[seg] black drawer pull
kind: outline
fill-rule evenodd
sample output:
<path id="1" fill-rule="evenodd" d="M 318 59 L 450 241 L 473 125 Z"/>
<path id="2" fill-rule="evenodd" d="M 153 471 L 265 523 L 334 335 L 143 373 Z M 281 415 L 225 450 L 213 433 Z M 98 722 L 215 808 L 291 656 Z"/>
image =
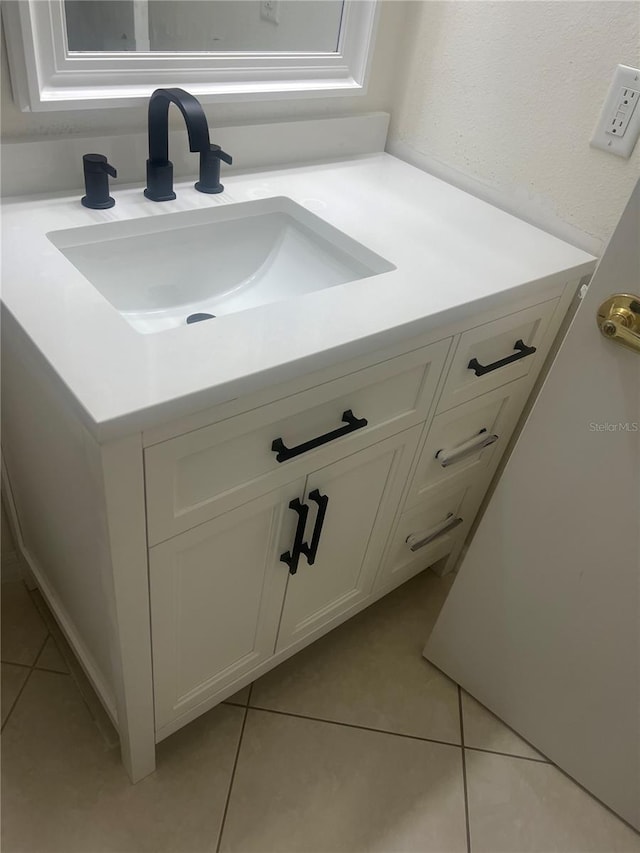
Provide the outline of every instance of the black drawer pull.
<path id="1" fill-rule="evenodd" d="M 476 358 L 471 359 L 468 364 L 468 369 L 474 370 L 476 376 L 482 376 L 492 371 L 510 364 L 535 353 L 537 347 L 528 347 L 520 338 L 514 345 L 515 352 L 511 355 L 487 365 L 481 365 Z"/>
<path id="2" fill-rule="evenodd" d="M 340 427 L 325 434 L 291 448 L 286 447 L 281 437 L 277 438 L 272 442 L 271 449 L 277 453 L 276 460 L 279 463 L 287 461 L 297 456 L 309 451 L 366 426 L 369 422 L 364 418 L 360 419 L 354 416 L 352 411 L 349 409 L 343 412 L 342 421 L 346 423 L 346 426 Z"/>
<path id="3" fill-rule="evenodd" d="M 310 545 L 303 543 L 300 548 L 301 551 L 305 556 L 309 565 L 313 565 L 315 561 L 320 541 L 324 521 L 329 500 L 327 495 L 321 495 L 318 489 L 315 489 L 309 493 L 309 499 L 317 503 L 318 507 L 316 521 Z"/>
<path id="4" fill-rule="evenodd" d="M 289 567 L 290 574 L 296 574 L 300 557 L 303 552 L 303 540 L 308 513 L 308 506 L 304 504 L 296 497 L 289 504 L 289 508 L 293 510 L 298 514 L 298 518 L 293 547 L 291 552 L 287 551 L 280 555 L 280 561 L 285 562 Z"/>

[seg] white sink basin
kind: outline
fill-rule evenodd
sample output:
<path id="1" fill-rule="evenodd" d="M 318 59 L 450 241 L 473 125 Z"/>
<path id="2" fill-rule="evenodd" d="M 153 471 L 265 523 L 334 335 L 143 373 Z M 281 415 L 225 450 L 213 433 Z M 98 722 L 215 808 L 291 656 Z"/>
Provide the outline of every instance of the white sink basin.
<path id="1" fill-rule="evenodd" d="M 51 232 L 46 236 L 131 325 L 141 333 L 151 333 L 187 324 L 187 318 L 195 314 L 224 315 L 396 269 L 393 265 L 289 199 L 281 197 L 177 213 L 146 216 L 142 218 Z"/>

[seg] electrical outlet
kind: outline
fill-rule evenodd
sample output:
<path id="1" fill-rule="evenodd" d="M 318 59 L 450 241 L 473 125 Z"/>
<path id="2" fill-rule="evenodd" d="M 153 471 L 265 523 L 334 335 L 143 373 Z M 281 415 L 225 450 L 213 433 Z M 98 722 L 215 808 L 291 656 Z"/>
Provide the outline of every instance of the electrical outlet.
<path id="1" fill-rule="evenodd" d="M 590 143 L 592 147 L 596 147 L 625 158 L 629 158 L 640 135 L 640 109 L 636 106 L 640 98 L 640 70 L 628 66 L 618 65 L 612 82 L 605 100 L 599 120 Z"/>
<path id="2" fill-rule="evenodd" d="M 261 0 L 260 7 L 260 18 L 275 24 L 279 24 L 279 0 Z"/>
<path id="3" fill-rule="evenodd" d="M 628 87 L 623 87 L 620 91 L 616 99 L 613 113 L 606 131 L 609 135 L 622 137 L 626 132 L 637 103 L 640 92 Z"/>

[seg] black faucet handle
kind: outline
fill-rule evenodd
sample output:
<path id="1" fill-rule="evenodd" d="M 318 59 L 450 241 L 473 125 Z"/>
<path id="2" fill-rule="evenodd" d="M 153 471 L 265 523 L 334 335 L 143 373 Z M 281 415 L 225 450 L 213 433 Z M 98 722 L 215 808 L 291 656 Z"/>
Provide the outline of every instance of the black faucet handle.
<path id="1" fill-rule="evenodd" d="M 109 174 L 112 178 L 117 178 L 117 170 L 110 164 L 109 164 L 106 156 L 99 154 L 85 154 L 83 157 L 83 165 L 85 174 L 93 172 L 103 172 Z"/>
<path id="2" fill-rule="evenodd" d="M 222 192 L 224 187 L 220 182 L 220 161 L 222 160 L 231 166 L 233 161 L 231 156 L 222 150 L 219 145 L 210 144 L 209 148 L 200 152 L 200 173 L 199 180 L 195 185 L 196 190 L 204 193 L 213 194 Z"/>
<path id="3" fill-rule="evenodd" d="M 221 160 L 222 160 L 229 165 L 232 165 L 233 161 L 232 156 L 223 151 L 220 146 L 216 145 L 211 145 L 210 150 Z"/>
<path id="4" fill-rule="evenodd" d="M 107 161 L 107 157 L 100 154 L 91 153 L 83 155 L 83 165 L 86 195 L 80 200 L 84 206 L 94 209 L 106 209 L 114 206 L 115 201 L 109 194 L 108 175 L 116 179 L 118 171 Z"/>

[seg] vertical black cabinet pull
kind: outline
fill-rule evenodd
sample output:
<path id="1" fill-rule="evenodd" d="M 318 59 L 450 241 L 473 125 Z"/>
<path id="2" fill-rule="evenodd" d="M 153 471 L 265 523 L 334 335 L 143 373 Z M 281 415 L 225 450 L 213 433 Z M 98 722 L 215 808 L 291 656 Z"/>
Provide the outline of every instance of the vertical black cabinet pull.
<path id="1" fill-rule="evenodd" d="M 305 556 L 309 565 L 313 565 L 315 561 L 320 541 L 324 521 L 329 500 L 327 495 L 321 495 L 318 489 L 315 489 L 309 493 L 309 500 L 316 502 L 318 506 L 316 521 L 310 544 L 303 543 L 300 547 L 300 550 Z"/>
<path id="2" fill-rule="evenodd" d="M 298 514 L 298 518 L 293 547 L 291 552 L 287 551 L 280 555 L 280 560 L 288 565 L 290 574 L 296 574 L 301 553 L 303 553 L 304 544 L 303 540 L 308 513 L 308 506 L 303 504 L 297 497 L 289 503 L 289 508 L 293 510 Z"/>
<path id="3" fill-rule="evenodd" d="M 346 423 L 346 426 L 338 428 L 318 437 L 291 448 L 286 447 L 281 437 L 274 439 L 271 446 L 272 451 L 276 453 L 276 461 L 280 463 L 286 461 L 331 441 L 339 438 L 359 429 L 364 428 L 368 423 L 367 419 L 363 418 L 358 418 L 354 416 L 352 410 L 348 409 L 343 412 L 342 421 Z"/>
<path id="4" fill-rule="evenodd" d="M 482 376 L 492 371 L 510 364 L 535 353 L 537 347 L 527 346 L 520 338 L 514 345 L 515 352 L 511 355 L 487 365 L 480 364 L 476 358 L 471 359 L 468 364 L 468 369 L 474 370 L 476 377 Z"/>

